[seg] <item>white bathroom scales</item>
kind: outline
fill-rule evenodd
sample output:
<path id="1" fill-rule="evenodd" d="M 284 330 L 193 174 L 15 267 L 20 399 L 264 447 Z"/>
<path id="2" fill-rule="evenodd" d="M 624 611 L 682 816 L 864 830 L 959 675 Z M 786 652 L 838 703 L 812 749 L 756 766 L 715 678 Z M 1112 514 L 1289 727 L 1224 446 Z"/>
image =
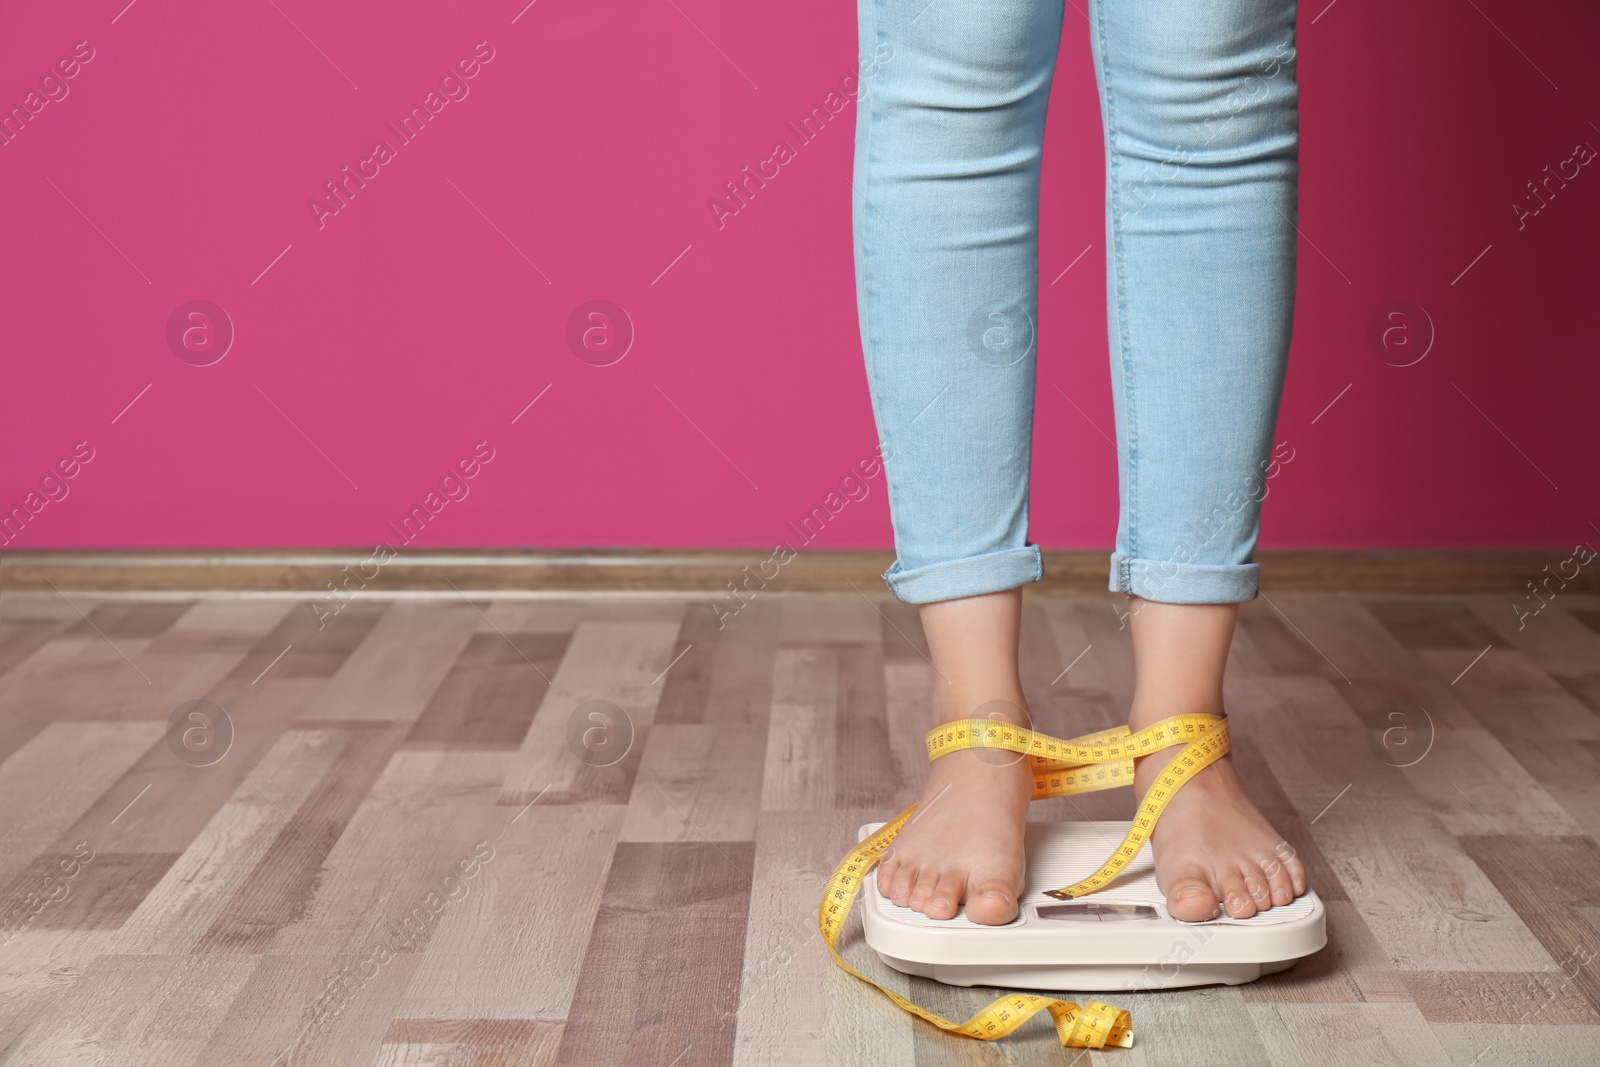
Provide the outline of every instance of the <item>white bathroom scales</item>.
<path id="1" fill-rule="evenodd" d="M 1074 822 L 1029 822 L 1026 827 L 1026 871 L 1017 920 L 1004 926 L 984 926 L 966 918 L 963 907 L 951 920 L 936 920 L 894 904 L 878 892 L 874 867 L 858 902 L 867 944 L 894 970 L 954 985 L 1085 992 L 1157 990 L 1214 984 L 1238 985 L 1283 970 L 1326 944 L 1325 907 L 1313 891 L 1245 920 L 1224 917 L 1200 924 L 1173 920 L 1157 887 L 1149 843 L 1106 890 L 1065 902 L 1045 895 L 1044 891 L 1069 885 L 1093 873 L 1127 834 L 1127 822 Z M 859 830 L 860 841 L 884 824 L 871 822 Z"/>

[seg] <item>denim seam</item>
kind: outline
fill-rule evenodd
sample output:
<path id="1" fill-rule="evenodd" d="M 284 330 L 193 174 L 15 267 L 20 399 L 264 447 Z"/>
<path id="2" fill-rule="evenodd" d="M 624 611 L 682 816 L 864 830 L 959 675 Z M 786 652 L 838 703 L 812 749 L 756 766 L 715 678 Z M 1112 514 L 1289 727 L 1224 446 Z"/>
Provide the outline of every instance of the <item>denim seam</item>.
<path id="1" fill-rule="evenodd" d="M 874 170 L 872 154 L 875 106 L 870 103 L 864 109 L 857 104 L 857 123 L 865 123 L 865 133 L 862 139 L 862 155 L 865 160 L 859 191 L 862 224 L 861 277 L 861 293 L 858 300 L 865 368 L 869 379 L 869 399 L 882 394 L 879 370 L 873 355 L 872 325 L 868 310 L 872 302 L 869 294 L 876 290 L 872 281 L 874 255 L 866 240 L 866 222 L 869 212 L 867 175 Z M 874 55 L 884 36 L 880 28 L 880 13 L 876 0 L 859 0 L 871 8 Z M 876 410 L 874 420 L 881 455 L 882 446 L 889 444 L 888 453 L 893 456 L 895 450 L 887 440 L 887 431 L 876 417 Z M 886 493 L 890 493 L 889 460 L 884 458 Z M 864 94 L 858 78 L 858 100 Z M 867 42 L 858 40 L 858 53 Z"/>
<path id="2" fill-rule="evenodd" d="M 1095 0 L 1097 34 L 1100 44 L 1100 57 L 1106 112 L 1107 190 L 1111 208 L 1111 252 L 1114 271 L 1120 352 L 1123 404 L 1126 425 L 1120 430 L 1124 451 L 1123 464 L 1127 471 L 1127 484 L 1122 504 L 1127 516 L 1128 558 L 1138 558 L 1137 525 L 1137 457 L 1136 408 L 1126 299 L 1124 255 L 1122 242 L 1120 200 L 1117 187 L 1116 132 L 1116 109 L 1110 58 L 1110 45 L 1106 35 L 1104 0 Z M 1120 591 L 1126 593 L 1131 590 L 1131 573 L 1124 561 L 1119 578 Z"/>
<path id="3" fill-rule="evenodd" d="M 1038 354 L 1040 350 L 1039 271 L 1039 234 L 1038 207 L 1042 165 L 1043 143 L 1041 138 L 1039 158 L 1033 174 L 1035 182 L 1033 236 L 1034 267 L 1028 277 L 1030 288 L 1030 301 L 1034 323 L 1032 380 L 1027 391 L 1027 426 L 1034 427 L 1037 409 Z M 1042 119 L 1047 116 L 1051 89 L 1059 60 L 1059 44 L 1064 22 L 1064 3 L 1053 7 L 1058 19 L 1049 33 L 1050 38 L 1058 43 L 1050 56 L 1043 87 Z M 1029 476 L 1024 479 L 1022 495 L 1024 522 L 1023 541 L 1024 547 L 1035 547 L 1035 582 L 1043 577 L 1042 555 L 1028 536 L 1031 519 L 1031 473 L 1032 457 L 1030 432 L 1029 447 Z"/>

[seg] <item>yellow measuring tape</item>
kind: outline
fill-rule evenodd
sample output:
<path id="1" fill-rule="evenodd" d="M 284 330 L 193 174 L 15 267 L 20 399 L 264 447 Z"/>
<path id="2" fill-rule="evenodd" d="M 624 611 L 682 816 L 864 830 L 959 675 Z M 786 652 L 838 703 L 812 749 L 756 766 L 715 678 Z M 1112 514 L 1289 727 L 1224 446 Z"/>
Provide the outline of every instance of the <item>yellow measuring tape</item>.
<path id="1" fill-rule="evenodd" d="M 955 751 L 994 747 L 1029 756 L 1034 777 L 1033 800 L 1134 784 L 1134 758 L 1183 744 L 1146 793 L 1122 843 L 1095 873 L 1074 884 L 1046 894 L 1064 900 L 1094 892 L 1110 883 L 1137 855 L 1175 792 L 1199 771 L 1230 751 L 1225 717 L 1206 713 L 1172 716 L 1134 733 L 1127 726 L 1071 739 L 1061 739 L 1002 721 L 983 719 L 960 720 L 938 726 L 925 735 L 930 761 Z M 818 926 L 837 966 L 880 990 L 900 1007 L 946 1031 L 983 1040 L 994 1040 L 1008 1035 L 1043 1009 L 1049 1011 L 1063 1047 L 1133 1046 L 1130 1013 L 1095 1000 L 1083 1005 L 1037 994 L 1013 993 L 1000 997 L 961 1024 L 922 1007 L 855 970 L 840 954 L 836 946 L 863 880 L 916 810 L 914 804 L 849 851 L 830 876 L 819 905 Z"/>

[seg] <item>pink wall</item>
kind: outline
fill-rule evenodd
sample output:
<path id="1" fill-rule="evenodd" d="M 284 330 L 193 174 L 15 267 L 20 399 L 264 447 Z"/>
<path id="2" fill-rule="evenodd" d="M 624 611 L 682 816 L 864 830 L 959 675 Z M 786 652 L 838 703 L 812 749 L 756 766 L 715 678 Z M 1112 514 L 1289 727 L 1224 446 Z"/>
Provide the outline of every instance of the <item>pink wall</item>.
<path id="1" fill-rule="evenodd" d="M 771 546 L 875 445 L 855 323 L 849 223 L 852 105 L 721 229 L 707 201 L 855 67 L 853 4 L 751 5 L 692 0 L 514 0 L 496 4 L 93 2 L 7 6 L 0 16 L 0 106 L 40 108 L 0 150 L 4 379 L 0 394 L 0 506 L 39 506 L 10 547 L 371 545 L 478 447 L 477 464 L 416 545 Z M 1561 548 L 1600 534 L 1600 483 L 1595 450 L 1600 165 L 1565 164 L 1569 179 L 1536 215 L 1527 184 L 1600 145 L 1600 13 L 1576 0 L 1546 6 L 1536 19 L 1510 0 L 1312 3 L 1301 10 L 1303 165 L 1299 318 L 1279 436 L 1296 450 L 1268 499 L 1267 547 L 1422 545 Z M 1085 21 L 1070 4 L 1047 151 L 1033 539 L 1049 547 L 1108 546 L 1113 532 L 1115 486 L 1111 428 L 1105 349 L 1100 137 Z M 636 335 L 620 362 L 594 367 L 568 348 L 568 318 L 596 298 L 624 308 Z M 193 299 L 222 307 L 237 334 L 219 362 L 194 367 L 168 346 L 168 319 Z M 1391 367 L 1367 339 L 1372 315 L 1399 299 L 1424 308 L 1437 336 L 1420 363 Z M 816 542 L 836 548 L 890 544 L 881 476 Z M 483 61 L 410 144 L 387 129 L 483 41 Z M 350 202 L 320 224 L 307 202 L 384 138 L 396 149 Z M 39 86 L 85 40 L 73 78 Z M 79 448 L 72 479 L 40 482 Z"/>

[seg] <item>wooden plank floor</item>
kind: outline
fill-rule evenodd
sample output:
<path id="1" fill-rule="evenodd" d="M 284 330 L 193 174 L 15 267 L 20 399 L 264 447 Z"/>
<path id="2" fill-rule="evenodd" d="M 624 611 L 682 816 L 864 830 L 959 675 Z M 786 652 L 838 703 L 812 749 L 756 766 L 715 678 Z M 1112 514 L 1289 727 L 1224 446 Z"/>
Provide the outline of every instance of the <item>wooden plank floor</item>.
<path id="1" fill-rule="evenodd" d="M 943 1036 L 832 966 L 813 925 L 820 885 L 861 822 L 888 817 L 917 796 L 932 677 L 914 609 L 883 597 L 763 593 L 725 624 L 697 598 L 356 601 L 321 628 L 307 603 L 219 596 L 191 602 L 29 594 L 0 596 L 0 1065 L 659 1065 L 1232 1064 L 1584 1064 L 1600 1058 L 1600 597 L 1562 596 L 1522 623 L 1503 599 L 1278 595 L 1246 606 L 1227 681 L 1238 763 L 1257 801 L 1304 857 L 1329 911 L 1330 947 L 1287 972 L 1248 986 L 1111 996 L 1135 1014 L 1136 1049 L 1071 1057 L 1038 1020 L 999 1045 Z M 1030 596 L 1025 605 L 1023 675 L 1038 726 L 1064 736 L 1116 724 L 1132 693 L 1131 651 L 1115 600 Z M 962 1018 L 990 995 L 903 978 L 877 965 L 853 926 L 845 945 L 855 963 L 933 1009 Z M 1035 818 L 1126 818 L 1131 797 L 1104 794 L 1037 804 Z"/>

